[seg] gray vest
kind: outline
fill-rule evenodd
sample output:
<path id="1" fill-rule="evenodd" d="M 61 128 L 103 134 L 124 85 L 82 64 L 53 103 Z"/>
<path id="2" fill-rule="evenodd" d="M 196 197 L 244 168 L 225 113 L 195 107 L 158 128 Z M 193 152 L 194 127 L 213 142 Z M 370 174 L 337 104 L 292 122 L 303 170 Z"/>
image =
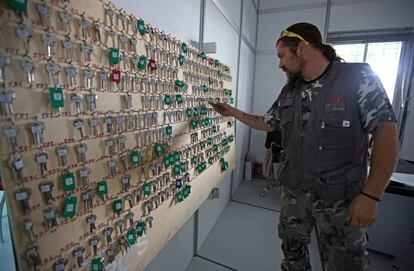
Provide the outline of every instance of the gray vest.
<path id="1" fill-rule="evenodd" d="M 279 116 L 282 135 L 282 144 L 285 154 L 279 169 L 279 176 L 282 185 L 290 189 L 303 188 L 307 190 L 313 190 L 315 194 L 325 200 L 330 201 L 346 200 L 355 197 L 362 189 L 366 179 L 367 173 L 368 135 L 364 130 L 362 126 L 357 101 L 357 91 L 361 83 L 361 70 L 364 64 L 334 62 L 325 76 L 324 84 L 318 95 L 313 97 L 311 108 L 311 114 L 307 124 L 303 128 L 302 121 L 302 99 L 299 86 L 295 87 L 293 91 L 289 91 L 284 88 L 278 99 Z"/>

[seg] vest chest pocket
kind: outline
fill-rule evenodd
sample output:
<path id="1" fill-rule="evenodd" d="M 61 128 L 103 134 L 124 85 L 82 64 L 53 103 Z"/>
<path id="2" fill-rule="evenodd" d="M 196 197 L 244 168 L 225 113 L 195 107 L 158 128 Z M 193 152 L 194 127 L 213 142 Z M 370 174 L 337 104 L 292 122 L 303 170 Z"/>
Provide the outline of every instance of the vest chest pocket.
<path id="1" fill-rule="evenodd" d="M 320 140 L 321 146 L 325 148 L 332 149 L 348 148 L 353 146 L 353 141 L 352 132 L 353 124 L 351 120 L 346 118 L 323 118 L 321 121 L 321 135 Z"/>
<path id="2" fill-rule="evenodd" d="M 280 121 L 281 133 L 281 145 L 282 147 L 286 147 L 291 128 L 291 123 L 293 118 L 294 112 L 294 97 L 287 97 L 282 99 L 281 98 L 279 105 L 278 104 L 279 110 Z"/>

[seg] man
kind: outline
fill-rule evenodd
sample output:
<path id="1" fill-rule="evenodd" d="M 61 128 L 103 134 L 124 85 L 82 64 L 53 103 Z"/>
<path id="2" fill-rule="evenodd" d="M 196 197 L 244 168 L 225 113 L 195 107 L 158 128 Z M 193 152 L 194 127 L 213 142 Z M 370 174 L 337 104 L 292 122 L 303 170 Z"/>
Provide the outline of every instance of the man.
<path id="1" fill-rule="evenodd" d="M 280 219 L 278 229 L 279 236 L 282 240 L 284 259 L 281 264 L 282 270 L 311 270 L 307 245 L 310 241 L 310 233 L 316 222 L 322 259 L 326 270 L 347 270 L 351 271 L 366 270 L 368 263 L 365 228 L 373 223 L 377 214 L 379 202 L 385 190 L 395 166 L 398 154 L 398 141 L 396 133 L 396 117 L 380 81 L 367 64 L 357 63 L 342 63 L 331 46 L 323 43 L 321 35 L 316 26 L 308 23 L 297 23 L 284 30 L 276 43 L 276 47 L 280 68 L 286 73 L 288 80 L 276 101 L 264 116 L 252 115 L 236 109 L 227 104 L 212 105 L 216 111 L 225 116 L 233 116 L 240 121 L 253 128 L 265 131 L 281 128 L 284 153 L 278 174 L 282 186 Z M 374 140 L 369 174 L 367 178 L 368 137 L 370 133 Z"/>

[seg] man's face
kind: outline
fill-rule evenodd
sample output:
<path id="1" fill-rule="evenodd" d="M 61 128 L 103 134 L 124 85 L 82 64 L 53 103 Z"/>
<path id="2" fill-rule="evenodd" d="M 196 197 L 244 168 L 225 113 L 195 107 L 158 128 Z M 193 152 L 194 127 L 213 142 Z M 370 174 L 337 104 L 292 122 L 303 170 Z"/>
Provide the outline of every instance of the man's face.
<path id="1" fill-rule="evenodd" d="M 276 45 L 277 55 L 279 59 L 279 68 L 283 70 L 289 78 L 296 77 L 301 77 L 302 73 L 303 61 L 296 53 L 296 52 L 293 53 L 290 49 L 290 48 L 283 45 L 281 41 Z"/>

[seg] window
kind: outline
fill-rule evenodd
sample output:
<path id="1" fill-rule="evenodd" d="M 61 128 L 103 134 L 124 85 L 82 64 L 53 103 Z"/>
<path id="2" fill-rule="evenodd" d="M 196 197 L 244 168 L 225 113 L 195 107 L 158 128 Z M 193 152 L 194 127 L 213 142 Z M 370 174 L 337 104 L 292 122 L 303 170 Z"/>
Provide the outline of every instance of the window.
<path id="1" fill-rule="evenodd" d="M 379 76 L 384 87 L 392 104 L 393 101 L 399 67 L 402 44 L 401 40 L 396 42 L 381 42 L 359 43 L 343 44 L 333 45 L 338 55 L 343 58 L 347 62 L 364 62 L 369 64 L 375 73 Z"/>

